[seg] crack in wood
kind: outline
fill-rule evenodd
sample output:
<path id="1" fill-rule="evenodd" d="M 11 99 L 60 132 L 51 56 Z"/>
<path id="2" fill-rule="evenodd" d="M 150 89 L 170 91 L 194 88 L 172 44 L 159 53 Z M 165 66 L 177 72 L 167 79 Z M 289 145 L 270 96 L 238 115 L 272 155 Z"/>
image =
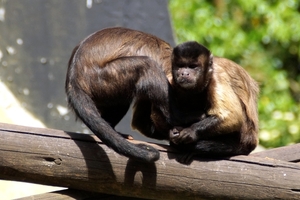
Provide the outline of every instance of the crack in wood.
<path id="1" fill-rule="evenodd" d="M 52 162 L 56 164 L 57 165 L 61 165 L 62 163 L 62 159 L 60 158 L 46 157 L 42 157 L 44 160 L 48 162 Z"/>
<path id="2" fill-rule="evenodd" d="M 300 189 L 291 189 L 292 192 L 296 193 L 300 193 Z"/>
<path id="3" fill-rule="evenodd" d="M 269 161 L 264 158 L 260 159 L 263 161 L 261 163 L 260 160 L 257 160 L 258 157 L 257 156 L 256 160 L 249 160 L 252 158 L 249 156 L 235 156 L 237 157 L 232 157 L 228 159 L 231 161 L 243 163 L 258 165 L 262 166 L 271 167 L 277 168 L 277 167 L 281 168 L 296 169 L 300 169 L 300 165 L 296 163 L 294 163 L 283 161 L 278 160 L 270 158 Z"/>
<path id="4" fill-rule="evenodd" d="M 67 135 L 59 135 L 55 134 L 51 135 L 46 133 L 39 133 L 26 131 L 18 130 L 13 130 L 0 128 L 0 131 L 4 131 L 5 132 L 21 134 L 38 136 L 45 137 L 58 138 L 72 140 L 87 142 L 92 143 L 97 143 L 102 144 L 102 142 L 100 141 L 96 141 L 90 138 L 93 134 L 74 133 L 70 132 L 63 132 Z"/>

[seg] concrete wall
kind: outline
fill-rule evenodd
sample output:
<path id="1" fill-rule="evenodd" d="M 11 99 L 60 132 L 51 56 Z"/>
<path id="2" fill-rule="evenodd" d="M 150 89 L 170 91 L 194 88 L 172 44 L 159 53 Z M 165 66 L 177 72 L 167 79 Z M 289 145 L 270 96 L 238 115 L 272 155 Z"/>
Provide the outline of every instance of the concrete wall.
<path id="1" fill-rule="evenodd" d="M 155 35 L 165 40 L 173 45 L 174 43 L 166 0 L 85 0 L 78 1 L 70 0 L 50 0 L 46 1 L 34 0 L 10 0 L 0 2 L 0 80 L 9 88 L 20 104 L 24 108 L 48 127 L 71 131 L 84 132 L 88 131 L 80 122 L 75 123 L 75 119 L 73 113 L 68 112 L 65 98 L 64 85 L 67 63 L 72 50 L 83 38 L 92 33 L 103 28 L 115 26 L 121 26 L 135 29 L 147 32 Z M 117 127 L 118 131 L 135 135 L 130 128 L 131 113 L 129 113 Z M 135 138 L 141 139 L 138 134 Z M 18 113 L 14 114 L 18 117 Z"/>

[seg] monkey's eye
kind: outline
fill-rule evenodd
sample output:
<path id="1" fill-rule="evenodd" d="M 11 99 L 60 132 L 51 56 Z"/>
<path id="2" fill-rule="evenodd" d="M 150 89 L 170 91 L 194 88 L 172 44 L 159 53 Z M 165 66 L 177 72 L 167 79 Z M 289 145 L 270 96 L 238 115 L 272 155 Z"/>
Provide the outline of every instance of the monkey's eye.
<path id="1" fill-rule="evenodd" d="M 179 68 L 184 68 L 186 66 L 183 64 L 177 64 L 179 65 L 174 65 L 174 67 Z"/>
<path id="2" fill-rule="evenodd" d="M 197 67 L 197 65 L 196 64 L 193 64 L 189 65 L 189 68 L 193 68 L 192 69 Z"/>

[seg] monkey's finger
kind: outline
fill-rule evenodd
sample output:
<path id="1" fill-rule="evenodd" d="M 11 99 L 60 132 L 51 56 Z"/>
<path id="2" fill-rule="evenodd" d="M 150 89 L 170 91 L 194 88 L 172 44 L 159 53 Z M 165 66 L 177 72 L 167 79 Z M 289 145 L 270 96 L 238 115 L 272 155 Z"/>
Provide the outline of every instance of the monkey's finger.
<path id="1" fill-rule="evenodd" d="M 179 131 L 178 130 L 174 128 L 175 129 L 170 130 L 169 133 L 169 138 L 171 139 L 175 138 L 179 136 Z"/>
<path id="2" fill-rule="evenodd" d="M 179 132 L 183 130 L 184 128 L 179 126 L 175 126 L 173 130 L 175 129 L 175 130 L 179 131 Z"/>
<path id="3" fill-rule="evenodd" d="M 196 140 L 196 135 L 193 133 L 187 133 L 181 134 L 180 132 L 180 136 L 178 138 L 179 141 L 180 139 L 181 143 L 185 144 L 189 144 L 195 142 Z"/>
<path id="4" fill-rule="evenodd" d="M 181 140 L 177 137 L 172 137 L 174 138 L 170 138 L 170 141 L 175 144 L 177 145 L 181 143 Z"/>

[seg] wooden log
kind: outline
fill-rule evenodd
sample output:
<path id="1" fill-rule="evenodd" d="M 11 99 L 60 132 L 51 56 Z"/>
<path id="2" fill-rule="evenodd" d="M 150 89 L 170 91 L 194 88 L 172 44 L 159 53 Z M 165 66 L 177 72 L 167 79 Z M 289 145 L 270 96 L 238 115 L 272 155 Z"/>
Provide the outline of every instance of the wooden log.
<path id="1" fill-rule="evenodd" d="M 130 160 L 116 153 L 103 144 L 93 135 L 70 133 L 57 130 L 24 127 L 5 124 L 0 124 L 0 179 L 21 181 L 66 187 L 83 190 L 116 195 L 152 199 L 300 199 L 300 168 L 299 164 L 267 158 L 248 156 L 239 156 L 221 159 L 202 159 L 198 158 L 189 165 L 180 164 L 174 159 L 180 154 L 165 146 L 152 145 L 160 150 L 161 157 L 154 165 Z"/>
<path id="2" fill-rule="evenodd" d="M 85 191 L 73 189 L 66 189 L 64 190 L 56 191 L 47 193 L 30 196 L 29 196 L 17 199 L 20 200 L 96 200 L 94 199 L 109 200 L 113 199 L 116 200 L 145 200 L 145 199 L 129 197 L 124 197 L 113 195 Z"/>
<path id="3" fill-rule="evenodd" d="M 300 144 L 297 144 L 293 145 L 287 146 L 271 149 L 264 151 L 251 154 L 251 156 L 260 157 L 266 157 L 275 159 L 285 161 L 291 162 L 298 163 L 300 162 Z"/>

